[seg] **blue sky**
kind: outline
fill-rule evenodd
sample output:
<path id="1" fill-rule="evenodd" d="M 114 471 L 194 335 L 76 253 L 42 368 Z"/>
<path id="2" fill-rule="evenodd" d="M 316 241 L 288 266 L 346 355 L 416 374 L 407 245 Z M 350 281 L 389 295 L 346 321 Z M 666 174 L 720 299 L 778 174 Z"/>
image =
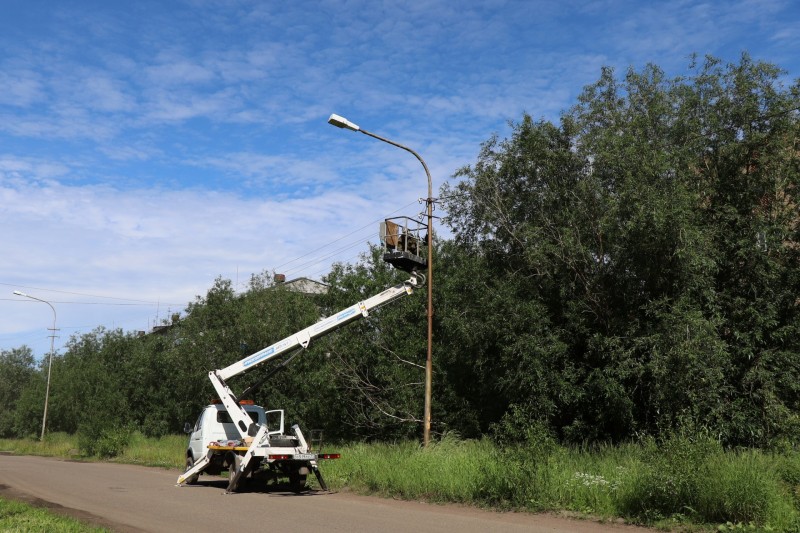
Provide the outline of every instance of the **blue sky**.
<path id="1" fill-rule="evenodd" d="M 58 349 L 72 336 L 101 327 L 146 330 L 207 291 L 217 277 L 229 278 L 241 291 L 252 273 L 277 271 L 293 277 L 321 278 L 334 261 L 353 261 L 376 239 L 378 221 L 387 216 L 419 214 L 428 184 L 421 166 L 410 154 L 356 133 L 331 127 L 326 121 L 331 113 L 341 114 L 364 128 L 414 148 L 429 165 L 436 189 L 460 167 L 474 162 L 481 143 L 495 133 L 503 137 L 524 112 L 553 121 L 574 102 L 582 87 L 597 80 L 602 66 L 640 69 L 651 61 L 673 76 L 685 73 L 691 53 L 714 55 L 735 63 L 743 51 L 787 69 L 787 84 L 800 77 L 800 8 L 793 0 L 667 1 L 360 1 L 285 2 L 238 0 L 88 1 L 1 0 L 0 13 L 0 350 L 30 345 L 38 357 L 48 351 L 52 312 L 45 304 L 11 295 L 16 289 L 51 302 L 57 309 Z"/>

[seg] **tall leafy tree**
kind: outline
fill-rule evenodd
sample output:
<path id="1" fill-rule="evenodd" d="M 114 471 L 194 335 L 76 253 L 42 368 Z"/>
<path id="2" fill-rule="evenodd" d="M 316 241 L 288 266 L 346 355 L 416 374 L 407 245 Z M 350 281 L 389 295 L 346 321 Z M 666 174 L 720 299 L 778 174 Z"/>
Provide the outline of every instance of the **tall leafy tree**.
<path id="1" fill-rule="evenodd" d="M 27 388 L 36 378 L 36 366 L 32 351 L 28 346 L 8 350 L 0 350 L 0 407 L 0 436 L 7 437 L 16 435 L 15 413 L 21 392 Z"/>
<path id="2" fill-rule="evenodd" d="M 54 359 L 48 419 L 49 430 L 73 433 L 82 429 L 88 434 L 98 434 L 102 431 L 121 427 L 131 422 L 131 413 L 125 391 L 123 376 L 119 369 L 127 354 L 125 347 L 126 335 L 120 330 L 107 330 L 101 327 L 89 333 L 72 337 L 66 344 L 64 354 Z"/>
<path id="3" fill-rule="evenodd" d="M 783 88 L 779 69 L 744 56 L 738 64 L 724 65 L 713 57 L 691 65 L 690 76 L 669 79 L 654 65 L 620 79 L 608 68 L 556 125 L 525 116 L 506 141 L 493 138 L 484 144 L 476 164 L 461 170 L 444 192 L 457 246 L 478 258 L 494 286 L 487 291 L 506 303 L 504 321 L 484 339 L 476 358 L 489 362 L 490 387 L 509 405 L 524 405 L 569 439 L 623 438 L 638 430 L 656 432 L 680 425 L 708 426 L 730 441 L 761 444 L 796 432 L 797 392 L 798 264 L 798 87 Z M 562 377 L 557 380 L 535 369 L 548 366 Z M 510 374 L 525 386 L 508 388 Z"/>

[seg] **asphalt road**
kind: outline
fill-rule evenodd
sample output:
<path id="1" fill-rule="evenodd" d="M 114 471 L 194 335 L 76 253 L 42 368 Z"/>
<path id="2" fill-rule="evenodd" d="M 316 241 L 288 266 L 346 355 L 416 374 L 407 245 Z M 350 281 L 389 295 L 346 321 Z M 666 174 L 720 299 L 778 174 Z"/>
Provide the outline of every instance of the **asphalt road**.
<path id="1" fill-rule="evenodd" d="M 123 532 L 180 532 L 279 531 L 283 533 L 300 532 L 454 532 L 458 533 L 501 532 L 551 533 L 556 532 L 594 533 L 603 532 L 630 533 L 650 531 L 634 527 L 569 519 L 548 515 L 533 515 L 521 513 L 499 513 L 452 505 L 436 505 L 359 496 L 348 493 L 327 493 L 315 491 L 299 494 L 278 491 L 224 494 L 225 482 L 209 476 L 201 476 L 199 485 L 175 486 L 179 471 L 105 463 L 87 463 L 28 456 L 0 455 L 0 497 L 28 501 L 100 526 Z"/>

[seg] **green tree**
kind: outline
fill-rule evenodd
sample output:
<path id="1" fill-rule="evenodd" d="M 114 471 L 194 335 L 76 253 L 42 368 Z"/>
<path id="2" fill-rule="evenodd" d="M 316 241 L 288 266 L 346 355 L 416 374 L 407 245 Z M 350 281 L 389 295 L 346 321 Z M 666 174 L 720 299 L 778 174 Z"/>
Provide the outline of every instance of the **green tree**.
<path id="1" fill-rule="evenodd" d="M 64 354 L 54 359 L 51 386 L 51 407 L 48 417 L 49 430 L 74 433 L 80 430 L 95 434 L 127 425 L 131 420 L 122 375 L 119 369 L 126 355 L 125 343 L 126 335 L 120 330 L 109 331 L 101 327 L 89 333 L 73 337 L 66 343 Z"/>
<path id="2" fill-rule="evenodd" d="M 346 326 L 320 343 L 327 354 L 326 367 L 335 387 L 332 393 L 341 405 L 340 409 L 330 412 L 331 420 L 339 429 L 338 434 L 368 438 L 400 438 L 420 435 L 424 395 L 424 368 L 426 355 L 425 314 L 425 302 L 420 289 L 412 295 L 402 298 L 371 312 L 368 316 Z M 336 264 L 325 280 L 330 287 L 323 300 L 324 314 L 329 315 L 351 306 L 407 279 L 409 274 L 394 269 L 382 260 L 382 250 L 374 247 L 354 265 Z"/>
<path id="3" fill-rule="evenodd" d="M 15 420 L 15 413 L 21 393 L 29 387 L 35 379 L 37 371 L 32 351 L 28 346 L 8 350 L 0 350 L 0 404 L 2 408 L 0 412 L 0 437 L 9 437 L 17 435 Z"/>
<path id="4" fill-rule="evenodd" d="M 14 436 L 21 438 L 39 438 L 41 431 L 44 401 L 46 389 L 46 368 L 43 373 L 41 368 L 25 388 L 21 390 L 13 412 L 13 430 Z M 47 418 L 50 419 L 50 413 Z"/>
<path id="5" fill-rule="evenodd" d="M 637 431 L 656 432 L 679 426 L 707 426 L 730 442 L 761 444 L 796 433 L 798 340 L 798 206 L 798 86 L 783 88 L 777 67 L 752 61 L 746 54 L 738 64 L 724 65 L 712 58 L 691 65 L 691 75 L 668 80 L 656 66 L 629 72 L 621 81 L 607 68 L 557 125 L 525 116 L 506 141 L 492 138 L 484 144 L 476 164 L 459 171 L 444 191 L 456 247 L 489 279 L 477 293 L 455 300 L 479 302 L 504 318 L 480 336 L 471 360 L 480 362 L 499 411 L 513 405 L 540 418 L 571 440 L 623 438 Z M 470 320 L 459 329 L 456 315 L 446 330 L 450 344 L 469 346 L 481 320 L 458 306 L 452 310 Z"/>
<path id="6" fill-rule="evenodd" d="M 438 273 L 436 290 L 435 407 L 435 429 L 455 431 L 466 437 L 476 437 L 486 432 L 508 412 L 515 409 L 538 414 L 530 422 L 555 416 L 566 399 L 574 393 L 575 369 L 568 357 L 567 346 L 560 338 L 543 303 L 531 296 L 529 278 L 512 273 L 499 274 L 499 266 L 494 264 L 497 255 L 486 253 L 470 254 L 454 243 L 443 243 L 438 256 Z"/>

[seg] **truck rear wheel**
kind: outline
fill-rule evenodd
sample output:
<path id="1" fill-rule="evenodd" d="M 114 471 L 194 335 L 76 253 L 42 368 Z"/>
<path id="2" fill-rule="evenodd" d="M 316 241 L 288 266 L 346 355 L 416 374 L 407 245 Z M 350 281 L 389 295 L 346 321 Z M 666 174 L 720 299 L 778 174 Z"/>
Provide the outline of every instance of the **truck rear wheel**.
<path id="1" fill-rule="evenodd" d="M 197 483 L 200 474 L 194 474 L 185 480 L 184 483 L 188 485 L 192 485 Z M 192 455 L 188 455 L 186 459 L 186 471 L 190 470 L 194 465 L 194 460 Z"/>
<path id="2" fill-rule="evenodd" d="M 307 475 L 296 473 L 298 472 L 293 472 L 289 474 L 289 479 L 290 489 L 295 492 L 299 492 L 303 491 L 306 487 Z"/>

